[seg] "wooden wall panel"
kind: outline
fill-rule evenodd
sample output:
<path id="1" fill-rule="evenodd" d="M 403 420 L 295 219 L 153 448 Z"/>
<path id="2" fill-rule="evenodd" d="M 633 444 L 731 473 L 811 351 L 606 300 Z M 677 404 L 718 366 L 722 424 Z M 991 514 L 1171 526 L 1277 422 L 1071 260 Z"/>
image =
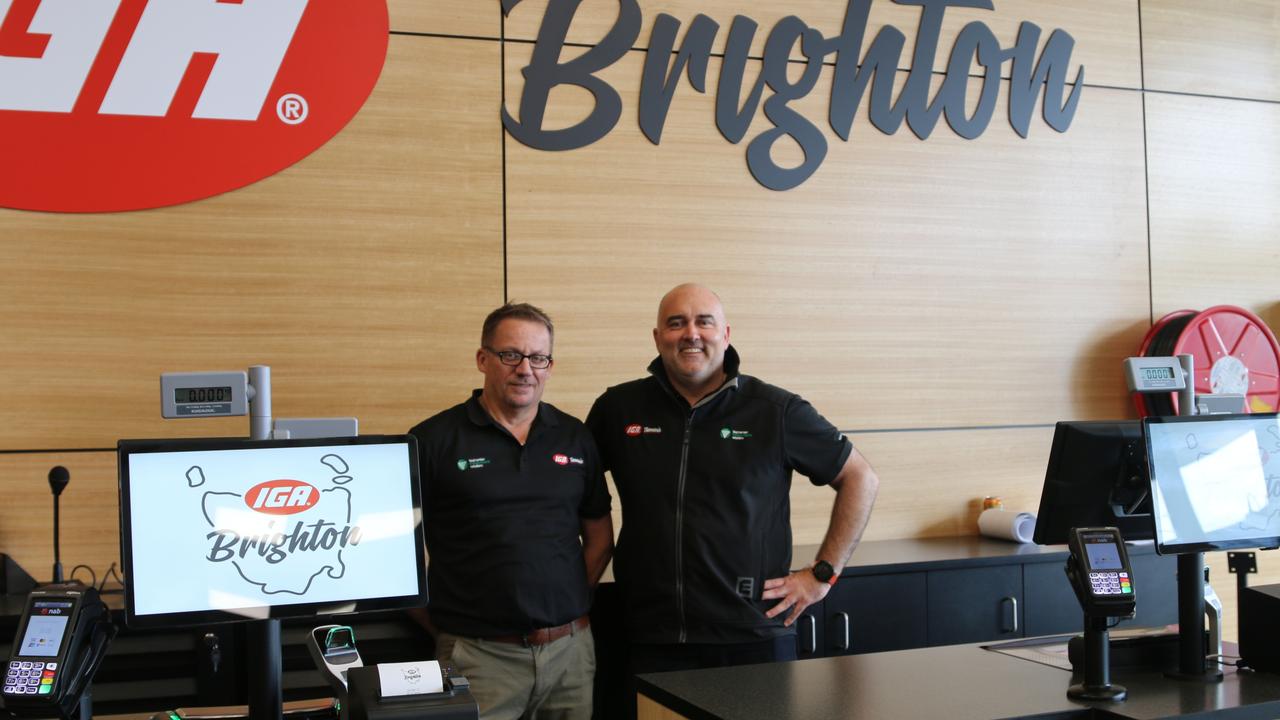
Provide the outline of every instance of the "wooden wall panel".
<path id="1" fill-rule="evenodd" d="M 977 534 L 977 519 L 984 496 L 1001 496 L 1005 509 L 1036 514 L 1054 430 L 1050 427 L 987 430 L 920 431 L 854 434 L 848 437 L 869 460 L 881 478 L 880 494 L 863 540 L 972 535 Z M 820 543 L 827 529 L 834 492 L 829 488 L 815 487 L 797 475 L 792 491 L 793 529 L 797 544 Z"/>
<path id="2" fill-rule="evenodd" d="M 393 32 L 408 32 L 491 38 L 497 39 L 500 34 L 501 13 L 499 4 L 496 0 L 492 2 L 475 0 L 388 0 L 391 28 Z"/>
<path id="3" fill-rule="evenodd" d="M 803 394 L 843 429 L 1042 424 L 1065 418 L 1123 416 L 1127 411 L 1118 363 L 1137 346 L 1148 325 L 1140 96 L 1132 92 L 1087 88 L 1070 132 L 1060 135 L 1038 122 L 1023 141 L 998 116 L 979 139 L 966 142 L 942 126 L 924 143 L 905 130 L 887 137 L 858 117 L 850 143 L 839 142 L 825 126 L 827 88 L 822 83 L 796 108 L 826 131 L 831 144 L 824 166 L 802 186 L 782 194 L 762 188 L 745 169 L 744 145 L 730 145 L 714 129 L 712 99 L 683 87 L 677 93 L 660 147 L 643 138 L 629 114 L 608 137 L 585 149 L 563 153 L 539 152 L 508 139 L 508 260 L 511 296 L 544 304 L 558 319 L 557 378 L 548 396 L 571 413 L 584 413 L 603 387 L 640 375 L 654 352 L 650 333 L 658 299 L 669 287 L 686 280 L 704 281 L 721 292 L 745 370 Z M 634 107 L 642 55 L 635 53 L 603 75 Z M 553 95 L 547 126 L 561 128 L 586 113 L 585 93 Z M 508 98 L 518 97 L 519 68 L 527 62 L 528 45 L 508 47 Z M 768 127 L 758 115 L 747 140 Z"/>
<path id="4" fill-rule="evenodd" d="M 1275 163 L 1280 156 L 1280 104 L 1154 94 L 1147 97 L 1147 116 L 1151 215 L 1152 283 L 1153 301 L 1156 315 L 1184 308 L 1201 310 L 1219 304 L 1244 306 L 1258 313 L 1273 329 L 1280 328 L 1280 204 L 1280 167 Z"/>
<path id="5" fill-rule="evenodd" d="M 363 432 L 403 431 L 426 415 L 456 402 L 477 382 L 472 358 L 482 317 L 502 300 L 501 155 L 497 43 L 395 36 L 383 78 L 363 111 L 337 138 L 298 165 L 244 189 L 171 209 L 95 216 L 0 212 L 0 263 L 8 279 L 1 285 L 0 376 L 6 398 L 0 409 L 0 448 L 109 448 L 119 437 L 247 434 L 247 419 L 186 423 L 159 419 L 158 376 L 163 371 L 237 369 L 260 363 L 274 367 L 274 409 L 277 417 L 358 416 Z"/>
<path id="6" fill-rule="evenodd" d="M 69 577 L 73 568 L 81 563 L 90 566 L 101 580 L 112 563 L 118 563 L 120 555 L 116 454 L 112 452 L 0 454 L 0 486 L 5 501 L 0 506 L 0 551 L 10 555 L 39 582 L 51 581 L 53 560 L 52 499 L 47 480 L 49 471 L 55 464 L 67 467 L 71 480 L 60 499 L 61 557 L 65 575 Z M 81 572 L 74 576 L 89 583 L 91 577 Z"/>
<path id="7" fill-rule="evenodd" d="M 1223 0 L 1207 3 L 1197 0 L 1146 0 L 1141 6 L 1144 63 L 1146 87 L 1155 90 L 1280 101 L 1280 6 L 1272 0 Z"/>
<path id="8" fill-rule="evenodd" d="M 1014 46 L 1021 22 L 1028 21 L 1041 27 L 1041 47 L 1055 29 L 1067 31 L 1076 41 L 1069 77 L 1074 79 L 1078 64 L 1086 66 L 1085 83 L 1130 87 L 1140 86 L 1137 0 L 997 0 L 994 11 L 949 7 L 942 26 L 940 50 L 933 63 L 934 70 L 945 70 L 954 39 L 966 23 L 977 21 L 988 25 L 1005 48 Z M 644 23 L 634 47 L 647 49 L 655 18 L 665 12 L 682 22 L 680 37 L 697 14 L 705 14 L 720 25 L 714 52 L 722 52 L 734 16 L 743 15 L 759 23 L 751 53 L 759 58 L 769 33 L 780 19 L 794 14 L 829 38 L 840 34 L 849 2 L 842 0 L 792 0 L 782 3 L 759 0 L 640 0 Z M 884 25 L 893 25 L 907 37 L 900 68 L 912 67 L 912 52 L 921 14 L 919 8 L 877 0 L 872 3 L 863 52 Z M 618 0 L 583 0 L 567 35 L 570 43 L 595 44 L 601 40 L 618 19 Z M 536 39 L 548 4 L 546 0 L 525 0 L 512 11 L 506 22 L 506 38 L 528 40 Z M 579 50 L 565 49 L 565 58 L 577 55 Z"/>

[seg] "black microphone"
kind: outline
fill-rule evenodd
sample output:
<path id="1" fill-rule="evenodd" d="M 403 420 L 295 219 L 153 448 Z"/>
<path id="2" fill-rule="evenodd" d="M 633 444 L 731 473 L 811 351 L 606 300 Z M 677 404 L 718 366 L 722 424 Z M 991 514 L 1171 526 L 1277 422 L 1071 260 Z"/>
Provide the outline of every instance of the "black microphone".
<path id="1" fill-rule="evenodd" d="M 53 582 L 60 583 L 64 582 L 62 565 L 60 561 L 60 546 L 59 539 L 60 535 L 59 518 L 59 497 L 68 484 L 70 478 L 68 470 L 62 466 L 55 466 L 49 471 L 48 480 L 54 499 L 54 521 L 53 525 L 54 551 Z"/>
<path id="2" fill-rule="evenodd" d="M 54 496 L 59 496 L 68 484 L 70 479 L 69 472 L 64 466 L 55 466 L 49 472 L 48 477 L 48 481 Z"/>

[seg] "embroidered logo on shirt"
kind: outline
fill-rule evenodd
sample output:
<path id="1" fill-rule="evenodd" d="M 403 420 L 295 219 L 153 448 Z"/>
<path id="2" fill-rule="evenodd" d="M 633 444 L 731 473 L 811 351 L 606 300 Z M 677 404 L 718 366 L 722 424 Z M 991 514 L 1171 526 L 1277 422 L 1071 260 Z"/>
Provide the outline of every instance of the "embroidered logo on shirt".
<path id="1" fill-rule="evenodd" d="M 741 430 L 735 430 L 727 427 L 720 429 L 720 435 L 722 439 L 742 440 L 752 437 L 751 431 Z"/>
<path id="2" fill-rule="evenodd" d="M 635 424 L 629 424 L 625 429 L 625 434 L 629 437 L 637 437 L 643 434 L 659 434 L 662 432 L 662 428 L 658 427 L 648 427 L 637 423 Z"/>
<path id="3" fill-rule="evenodd" d="M 558 453 L 552 456 L 552 459 L 556 464 L 564 466 L 570 464 L 583 465 L 585 461 L 581 458 L 574 457 Z"/>
<path id="4" fill-rule="evenodd" d="M 464 471 L 468 469 L 475 469 L 483 467 L 491 463 L 490 459 L 484 458 L 472 458 L 470 459 L 459 459 L 456 464 L 460 471 Z"/>

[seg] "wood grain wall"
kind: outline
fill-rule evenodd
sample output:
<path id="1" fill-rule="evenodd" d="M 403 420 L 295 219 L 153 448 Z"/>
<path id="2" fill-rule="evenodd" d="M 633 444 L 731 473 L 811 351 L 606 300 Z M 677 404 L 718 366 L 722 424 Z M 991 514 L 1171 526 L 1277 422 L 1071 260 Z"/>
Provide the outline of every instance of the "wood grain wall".
<path id="1" fill-rule="evenodd" d="M 984 21 L 1007 47 L 1024 20 L 1074 35 L 1073 65 L 1086 68 L 1082 100 L 1070 131 L 1057 134 L 1036 116 L 1026 140 L 1009 129 L 1002 104 L 984 135 L 964 141 L 943 124 L 924 142 L 905 129 L 885 136 L 860 112 L 848 143 L 825 126 L 831 67 L 796 109 L 822 127 L 831 148 L 821 169 L 801 187 L 783 194 L 764 189 L 747 172 L 744 144 L 729 144 L 714 127 L 714 81 L 705 95 L 680 82 L 660 146 L 640 134 L 635 113 L 649 27 L 662 11 L 687 23 L 702 12 L 726 27 L 737 13 L 761 23 L 754 51 L 777 19 L 793 13 L 828 35 L 837 34 L 847 4 L 838 0 L 641 0 L 646 25 L 631 52 L 601 74 L 624 98 L 623 120 L 607 138 L 582 150 L 554 153 L 529 149 L 501 132 L 499 108 L 515 111 L 546 0 L 524 0 L 504 20 L 497 2 L 389 0 L 393 34 L 386 69 L 368 105 L 336 139 L 295 167 L 238 191 L 171 209 L 104 215 L 60 215 L 0 210 L 0 484 L 0 548 L 40 575 L 52 563 L 45 475 L 54 463 L 72 469 L 63 562 L 103 569 L 118 558 L 113 445 L 123 437 L 243 434 L 244 419 L 187 423 L 159 419 L 156 377 L 162 372 L 272 365 L 277 416 L 357 415 L 365 432 L 396 432 L 460 400 L 479 381 L 471 362 L 482 316 L 506 298 L 539 303 L 557 319 L 557 365 L 547 399 L 580 416 L 605 386 L 639 376 L 654 352 L 650 335 L 659 296 L 675 283 L 697 279 L 721 292 L 746 372 L 798 391 L 853 437 L 884 479 L 868 539 L 973 534 L 978 499 L 1000 494 L 1009 508 L 1035 511 L 1054 421 L 1131 416 L 1118 369 L 1156 317 L 1175 309 L 1241 304 L 1277 325 L 1280 86 L 1280 11 L 1263 0 L 997 0 L 995 12 L 951 8 L 941 34 L 944 52 L 965 22 Z M 566 59 L 597 43 L 617 15 L 616 0 L 584 0 L 563 51 Z M 792 499 L 797 542 L 818 542 L 825 528 L 831 494 L 798 481 Z M 875 0 L 867 38 L 887 23 L 914 39 L 918 9 Z M 589 96 L 563 87 L 553 92 L 548 124 L 570 125 L 590 109 Z M 1280 580 L 1280 564 L 1262 556 L 1264 577 Z M 760 114 L 746 137 L 769 127 Z M 798 160 L 796 148 L 783 147 L 779 159 Z"/>

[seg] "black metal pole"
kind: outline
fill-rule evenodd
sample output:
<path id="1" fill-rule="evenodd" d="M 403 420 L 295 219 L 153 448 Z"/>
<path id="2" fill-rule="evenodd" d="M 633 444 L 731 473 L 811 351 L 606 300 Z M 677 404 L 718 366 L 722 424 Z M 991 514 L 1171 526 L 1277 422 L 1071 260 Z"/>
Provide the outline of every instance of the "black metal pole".
<path id="1" fill-rule="evenodd" d="M 54 548 L 53 583 L 61 583 L 64 581 L 62 565 L 60 561 L 60 496 L 54 493 L 53 500 L 53 542 Z"/>
<path id="2" fill-rule="evenodd" d="M 1202 675 L 1205 670 L 1203 574 L 1204 562 L 1202 553 L 1191 553 L 1178 556 L 1177 566 L 1179 637 L 1179 673 L 1188 676 Z"/>
<path id="3" fill-rule="evenodd" d="M 249 664 L 248 691 L 249 716 L 251 720 L 280 720 L 283 712 L 281 677 L 282 671 L 282 657 L 280 637 L 281 627 L 279 618 L 249 622 L 247 630 Z"/>
<path id="4" fill-rule="evenodd" d="M 1080 700 L 1117 702 L 1125 700 L 1127 696 L 1127 689 L 1121 685 L 1113 685 L 1110 681 L 1108 617 L 1093 617 L 1086 613 L 1084 619 L 1084 669 L 1082 682 L 1069 686 L 1067 697 Z"/>
<path id="5" fill-rule="evenodd" d="M 1085 620 L 1089 626 L 1084 636 L 1085 640 L 1086 665 L 1085 682 L 1088 687 L 1105 687 L 1110 686 L 1109 647 L 1109 633 L 1107 627 L 1107 618 L 1099 618 L 1089 617 Z"/>

